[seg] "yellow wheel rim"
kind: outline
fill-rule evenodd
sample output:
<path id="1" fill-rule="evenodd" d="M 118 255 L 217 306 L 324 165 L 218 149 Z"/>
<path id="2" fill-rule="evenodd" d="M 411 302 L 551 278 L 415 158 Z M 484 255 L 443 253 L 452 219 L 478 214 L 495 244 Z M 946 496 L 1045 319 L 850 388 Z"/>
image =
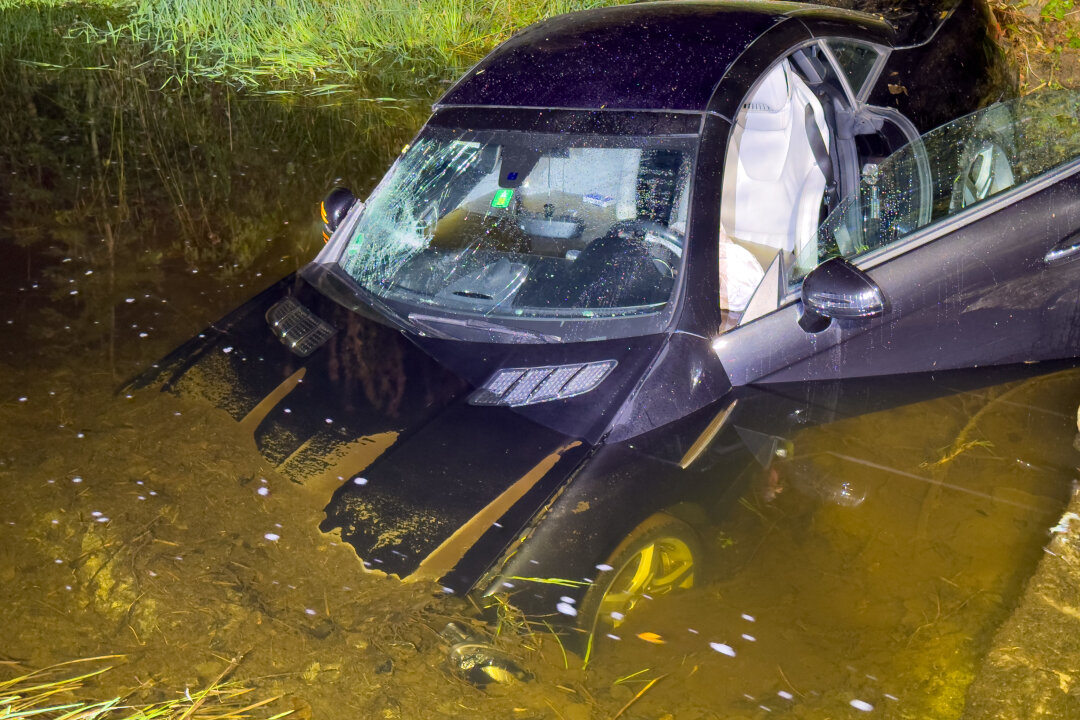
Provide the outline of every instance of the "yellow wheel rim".
<path id="1" fill-rule="evenodd" d="M 612 627 L 618 627 L 630 611 L 646 596 L 655 597 L 664 595 L 675 589 L 685 589 L 693 586 L 693 554 L 688 544 L 676 537 L 662 537 L 644 546 L 619 569 L 600 602 L 599 619 Z"/>

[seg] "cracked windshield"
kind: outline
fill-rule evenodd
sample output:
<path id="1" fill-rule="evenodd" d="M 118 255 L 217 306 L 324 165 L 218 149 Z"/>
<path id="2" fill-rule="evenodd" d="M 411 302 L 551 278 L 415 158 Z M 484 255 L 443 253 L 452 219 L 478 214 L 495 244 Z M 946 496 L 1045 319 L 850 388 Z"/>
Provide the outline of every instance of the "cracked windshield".
<path id="1" fill-rule="evenodd" d="M 0 0 L 0 574 L 0 718 L 140 719 L 517 718 L 524 720 L 848 719 L 971 720 L 1080 717 L 1076 686 L 1080 655 L 1080 369 L 1072 359 L 953 370 L 731 387 L 710 342 L 740 321 L 717 308 L 716 248 L 690 260 L 703 227 L 720 240 L 720 209 L 692 204 L 723 164 L 699 155 L 699 114 L 551 112 L 548 126 L 512 118 L 428 121 L 433 101 L 512 28 L 586 4 L 466 11 L 431 7 L 484 42 L 444 37 L 431 25 L 404 26 L 412 7 L 371 5 L 369 20 L 339 20 L 361 41 L 350 51 L 330 30 L 307 33 L 295 47 L 278 34 L 257 62 L 235 48 L 206 48 L 191 34 L 199 13 L 219 13 L 228 29 L 272 19 L 275 33 L 314 19 L 297 3 L 277 3 L 273 19 L 187 3 L 74 5 Z M 1064 29 L 1070 16 L 996 6 L 1014 49 L 1033 42 L 1035 23 Z M 1064 81 L 1078 51 L 1068 48 L 1052 68 L 1033 58 L 1020 77 L 1022 91 Z M 1042 201 L 1050 228 L 1076 218 L 1076 181 Z M 1075 324 L 1051 329 L 1076 347 L 1075 288 L 1059 276 L 1055 315 Z M 1071 262 L 1077 237 L 1062 233 L 1047 263 Z M 391 26 L 429 43 L 413 45 L 377 33 Z"/>

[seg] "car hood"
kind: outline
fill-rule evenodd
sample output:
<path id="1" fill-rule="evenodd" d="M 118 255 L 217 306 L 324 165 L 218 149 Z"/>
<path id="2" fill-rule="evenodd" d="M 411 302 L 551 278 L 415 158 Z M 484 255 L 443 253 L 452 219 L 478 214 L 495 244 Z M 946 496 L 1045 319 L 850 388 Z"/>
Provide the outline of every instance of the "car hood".
<path id="1" fill-rule="evenodd" d="M 624 339 L 610 343 L 587 343 L 580 346 L 483 344 L 415 337 L 334 302 L 296 274 L 272 286 L 177 349 L 130 386 L 160 385 L 165 391 L 202 398 L 224 410 L 250 432 L 257 450 L 292 480 L 332 493 L 323 530 L 340 532 L 369 566 L 403 577 L 451 577 L 450 586 L 466 588 L 500 551 L 601 438 L 663 343 L 662 337 Z M 470 405 L 469 396 L 499 368 L 545 366 L 610 357 L 618 365 L 596 390 L 575 398 L 518 408 Z M 329 336 L 306 357 L 287 346 L 269 323 L 285 300 L 304 310 L 306 323 L 325 323 Z"/>

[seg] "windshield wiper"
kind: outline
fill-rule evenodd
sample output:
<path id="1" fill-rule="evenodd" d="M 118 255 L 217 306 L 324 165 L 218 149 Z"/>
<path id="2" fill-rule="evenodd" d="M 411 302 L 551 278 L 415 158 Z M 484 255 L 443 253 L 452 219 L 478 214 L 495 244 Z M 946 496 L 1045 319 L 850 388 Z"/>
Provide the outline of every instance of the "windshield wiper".
<path id="1" fill-rule="evenodd" d="M 507 326 L 472 318 L 450 318 L 410 313 L 407 318 L 411 325 L 440 338 L 457 340 L 476 341 L 492 340 L 497 342 L 524 343 L 562 343 L 562 337 Z M 500 336 L 500 340 L 493 340 L 492 335 Z"/>

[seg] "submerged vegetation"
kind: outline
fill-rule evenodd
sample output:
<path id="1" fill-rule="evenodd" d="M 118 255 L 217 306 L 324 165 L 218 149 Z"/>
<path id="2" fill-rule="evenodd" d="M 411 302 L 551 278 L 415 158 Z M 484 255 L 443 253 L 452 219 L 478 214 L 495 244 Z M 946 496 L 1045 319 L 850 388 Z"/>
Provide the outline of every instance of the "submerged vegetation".
<path id="1" fill-rule="evenodd" d="M 102 701 L 88 701 L 81 699 L 88 690 L 87 683 L 113 668 L 101 663 L 123 661 L 123 655 L 88 658 L 65 662 L 0 681 L 0 719 L 19 720 L 32 717 L 41 720 L 194 720 L 202 718 L 217 720 L 246 720 L 252 717 L 252 711 L 274 703 L 278 698 L 274 697 L 245 703 L 250 689 L 224 679 L 237 666 L 238 660 L 229 663 L 218 679 L 203 690 L 176 692 L 173 699 L 149 703 L 134 703 L 125 697 L 115 697 Z M 294 710 L 288 709 L 272 715 L 267 720 L 274 720 L 293 714 Z M 14 666 L 18 663 L 3 663 Z"/>

